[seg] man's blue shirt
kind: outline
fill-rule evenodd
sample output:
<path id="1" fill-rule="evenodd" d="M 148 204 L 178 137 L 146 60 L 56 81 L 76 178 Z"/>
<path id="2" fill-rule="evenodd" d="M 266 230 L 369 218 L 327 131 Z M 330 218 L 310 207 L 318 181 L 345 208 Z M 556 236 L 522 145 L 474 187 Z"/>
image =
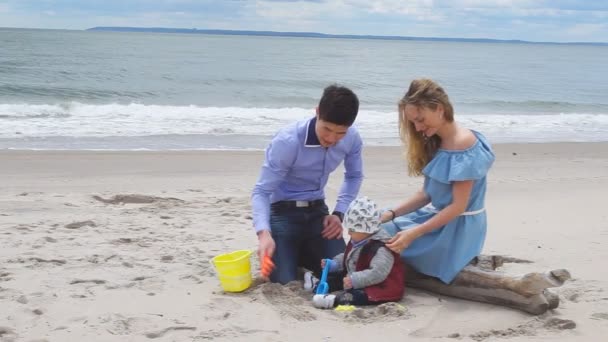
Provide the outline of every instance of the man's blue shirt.
<path id="1" fill-rule="evenodd" d="M 316 117 L 295 123 L 279 131 L 272 140 L 266 151 L 265 159 L 260 176 L 254 188 L 252 196 L 253 224 L 256 231 L 269 230 L 270 204 L 276 202 L 284 200 L 295 200 L 310 201 L 320 199 L 325 199 L 324 189 L 331 173 L 344 161 L 344 180 L 339 193 L 335 210 L 344 213 L 350 203 L 357 195 L 363 179 L 362 164 L 362 140 L 357 130 L 353 127 L 349 128 L 345 136 L 334 145 L 328 148 L 321 147 L 315 131 Z"/>

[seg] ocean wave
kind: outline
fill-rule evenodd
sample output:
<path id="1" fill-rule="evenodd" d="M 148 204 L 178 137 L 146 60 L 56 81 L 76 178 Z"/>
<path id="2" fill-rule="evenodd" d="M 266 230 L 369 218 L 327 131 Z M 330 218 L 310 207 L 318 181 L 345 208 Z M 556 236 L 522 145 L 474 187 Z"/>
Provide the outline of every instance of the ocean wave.
<path id="1" fill-rule="evenodd" d="M 0 120 L 4 129 L 0 132 L 0 139 L 9 139 L 18 145 L 27 141 L 44 145 L 44 141 L 50 138 L 69 144 L 71 140 L 89 139 L 95 146 L 97 139 L 127 140 L 136 145 L 139 140 L 146 147 L 153 140 L 162 145 L 197 146 L 189 141 L 211 137 L 208 144 L 214 144 L 214 138 L 223 137 L 230 140 L 232 145 L 248 146 L 247 142 L 261 139 L 265 141 L 283 127 L 295 121 L 313 117 L 315 108 L 267 108 L 175 106 L 146 105 L 133 103 L 96 105 L 70 102 L 57 104 L 0 104 Z M 483 114 L 465 112 L 457 114 L 457 119 L 465 126 L 482 132 L 494 141 L 506 142 L 581 141 L 608 141 L 608 113 L 570 113 L 540 114 L 532 112 L 519 111 L 511 114 L 488 112 Z M 390 145 L 398 144 L 397 114 L 395 110 L 373 110 L 362 107 L 356 122 L 358 129 L 369 144 Z M 66 138 L 60 141 L 58 137 Z"/>
<path id="2" fill-rule="evenodd" d="M 29 114 L 31 115 L 26 114 L 10 115 L 0 114 L 0 119 L 18 119 L 25 120 L 30 119 L 51 118 L 51 117 L 56 118 L 66 118 L 71 116 L 69 114 L 59 113 L 47 113 L 45 114 Z"/>
<path id="3" fill-rule="evenodd" d="M 0 96 L 8 98 L 25 98 L 48 99 L 52 100 L 61 99 L 72 99 L 80 101 L 109 100 L 107 99 L 118 100 L 133 101 L 139 99 L 152 97 L 158 95 L 152 92 L 138 92 L 122 90 L 120 91 L 97 89 L 86 89 L 56 86 L 17 85 L 5 84 L 0 86 Z"/>
<path id="4" fill-rule="evenodd" d="M 564 101 L 550 101 L 536 100 L 514 101 L 494 100 L 486 101 L 473 102 L 471 101 L 457 104 L 463 108 L 476 108 L 483 111 L 488 110 L 493 110 L 502 112 L 509 111 L 534 114 L 539 113 L 562 113 L 566 112 L 571 113 L 608 113 L 608 103 L 587 103 L 581 102 L 577 103 Z"/>
<path id="5" fill-rule="evenodd" d="M 67 118 L 71 116 L 69 112 L 69 106 L 59 105 L 39 105 L 17 104 L 0 104 L 0 119 L 9 120 L 47 119 L 60 118 Z"/>

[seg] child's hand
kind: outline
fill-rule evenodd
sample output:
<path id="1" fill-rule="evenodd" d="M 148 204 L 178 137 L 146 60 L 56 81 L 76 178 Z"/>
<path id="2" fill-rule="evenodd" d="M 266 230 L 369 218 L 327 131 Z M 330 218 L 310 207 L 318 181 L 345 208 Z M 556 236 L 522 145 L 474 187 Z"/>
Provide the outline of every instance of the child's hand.
<path id="1" fill-rule="evenodd" d="M 346 291 L 346 289 L 350 289 L 354 286 L 352 286 L 352 281 L 350 277 L 349 276 L 345 276 L 343 280 L 343 287 Z"/>
<path id="2" fill-rule="evenodd" d="M 328 259 L 323 258 L 325 259 L 321 259 L 321 267 L 323 270 L 327 264 L 326 260 Z M 329 265 L 330 268 L 333 267 L 332 264 L 334 262 L 333 260 L 329 260 L 330 264 Z"/>
<path id="3" fill-rule="evenodd" d="M 327 263 L 326 261 L 327 259 L 323 258 L 325 259 L 321 259 L 321 269 L 324 269 L 326 267 Z M 330 269 L 330 271 L 333 266 L 334 268 L 334 263 L 336 262 L 330 259 L 329 261 L 329 265 Z"/>

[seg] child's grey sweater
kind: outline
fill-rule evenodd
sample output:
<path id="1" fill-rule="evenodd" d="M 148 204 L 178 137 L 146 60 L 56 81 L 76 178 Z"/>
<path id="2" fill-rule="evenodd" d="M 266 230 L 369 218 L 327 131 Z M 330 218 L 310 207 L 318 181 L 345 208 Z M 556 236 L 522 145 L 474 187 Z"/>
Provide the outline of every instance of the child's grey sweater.
<path id="1" fill-rule="evenodd" d="M 376 254 L 372 259 L 369 268 L 365 270 L 356 271 L 356 266 L 361 250 L 364 245 L 352 249 L 348 257 L 346 265 L 347 275 L 351 278 L 354 289 L 360 289 L 380 283 L 386 279 L 390 272 L 395 261 L 392 252 L 386 247 L 379 248 Z M 334 262 L 330 270 L 332 272 L 342 272 L 343 268 L 344 252 L 332 258 Z M 370 237 L 370 240 L 376 240 L 384 242 L 390 240 L 390 235 L 382 229 Z"/>

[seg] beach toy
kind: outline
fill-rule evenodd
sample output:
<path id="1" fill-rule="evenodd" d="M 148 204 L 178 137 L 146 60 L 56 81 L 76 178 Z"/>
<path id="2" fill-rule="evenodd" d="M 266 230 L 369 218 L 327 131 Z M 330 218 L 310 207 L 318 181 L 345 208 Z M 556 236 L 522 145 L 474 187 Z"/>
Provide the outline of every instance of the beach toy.
<path id="1" fill-rule="evenodd" d="M 340 312 L 349 312 L 354 310 L 357 308 L 353 305 L 339 305 L 333 310 Z"/>
<path id="2" fill-rule="evenodd" d="M 211 262 L 214 266 L 222 288 L 227 292 L 240 292 L 245 290 L 250 287 L 252 283 L 251 266 L 251 262 L 250 257 L 253 251 L 247 250 L 238 250 L 233 252 L 219 255 L 212 258 Z"/>
<path id="3" fill-rule="evenodd" d="M 327 282 L 327 278 L 329 270 L 333 261 L 330 259 L 325 259 L 325 266 L 323 269 L 321 278 L 318 284 L 317 285 L 316 294 L 327 294 L 329 291 L 329 286 Z"/>
<path id="4" fill-rule="evenodd" d="M 274 269 L 275 265 L 273 262 L 271 257 L 267 255 L 265 255 L 262 261 L 261 268 L 261 274 L 262 276 L 267 278 L 271 274 Z"/>

